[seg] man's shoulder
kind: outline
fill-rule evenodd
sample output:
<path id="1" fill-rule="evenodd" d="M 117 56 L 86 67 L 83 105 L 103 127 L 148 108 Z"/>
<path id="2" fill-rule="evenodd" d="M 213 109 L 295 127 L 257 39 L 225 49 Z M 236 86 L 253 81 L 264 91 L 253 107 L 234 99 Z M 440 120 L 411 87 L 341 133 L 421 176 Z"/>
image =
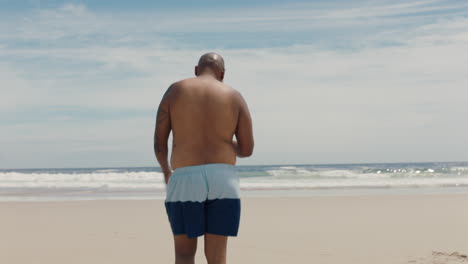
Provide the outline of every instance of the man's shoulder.
<path id="1" fill-rule="evenodd" d="M 172 84 L 169 88 L 173 92 L 171 93 L 176 93 L 180 94 L 181 92 L 191 90 L 198 87 L 202 88 L 204 86 L 207 84 L 202 82 L 201 81 L 200 79 L 196 77 L 191 77 L 193 78 L 188 78 L 177 81 Z M 241 93 L 236 89 L 229 85 L 223 82 L 216 81 L 216 82 L 209 85 L 210 86 L 216 86 L 215 90 L 222 91 L 223 94 L 228 94 L 233 98 L 237 100 L 237 99 L 241 99 L 242 97 Z"/>
<path id="2" fill-rule="evenodd" d="M 189 84 L 194 83 L 196 80 L 196 78 L 191 77 L 193 78 L 188 78 L 180 80 L 175 82 L 170 85 L 170 88 L 178 88 L 186 86 Z"/>
<path id="3" fill-rule="evenodd" d="M 166 92 L 166 94 L 171 95 L 179 94 L 183 89 L 184 91 L 184 87 L 186 87 L 190 86 L 190 84 L 194 82 L 193 78 L 186 78 L 188 79 L 183 79 L 175 82 L 170 85 Z"/>
<path id="4" fill-rule="evenodd" d="M 235 99 L 242 99 L 242 94 L 236 89 L 230 86 L 228 86 L 229 89 L 232 95 Z"/>

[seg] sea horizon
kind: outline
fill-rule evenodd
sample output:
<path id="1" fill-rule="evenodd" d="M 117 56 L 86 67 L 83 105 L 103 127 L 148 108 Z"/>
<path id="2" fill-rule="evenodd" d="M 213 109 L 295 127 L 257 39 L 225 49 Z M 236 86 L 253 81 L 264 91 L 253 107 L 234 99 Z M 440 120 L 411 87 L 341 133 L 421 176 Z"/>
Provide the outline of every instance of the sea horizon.
<path id="1" fill-rule="evenodd" d="M 446 163 L 468 163 L 468 159 L 467 161 L 462 160 L 458 161 L 415 161 L 393 162 L 355 162 L 321 163 L 278 163 L 266 164 L 268 163 L 260 164 L 236 164 L 235 166 L 249 167 L 262 166 L 330 166 L 353 165 L 366 165 L 405 164 L 423 164 Z M 26 168 L 10 167 L 0 168 L 0 171 L 17 170 L 36 170 L 59 169 L 106 169 L 113 168 L 111 169 L 134 168 L 161 168 L 158 166 L 152 166 L 149 165 L 147 166 L 88 166 L 90 167 L 84 166 L 56 167 L 24 167 Z"/>

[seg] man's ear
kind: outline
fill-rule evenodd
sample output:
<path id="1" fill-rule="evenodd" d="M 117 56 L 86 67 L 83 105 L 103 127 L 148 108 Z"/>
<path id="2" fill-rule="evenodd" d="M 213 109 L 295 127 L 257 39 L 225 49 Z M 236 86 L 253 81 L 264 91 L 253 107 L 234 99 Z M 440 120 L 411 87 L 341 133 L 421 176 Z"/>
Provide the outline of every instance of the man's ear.
<path id="1" fill-rule="evenodd" d="M 198 67 L 199 66 L 195 66 L 195 76 L 199 76 Z"/>
<path id="2" fill-rule="evenodd" d="M 221 73 L 220 71 L 220 81 L 223 82 L 224 77 L 225 73 L 223 70 Z"/>

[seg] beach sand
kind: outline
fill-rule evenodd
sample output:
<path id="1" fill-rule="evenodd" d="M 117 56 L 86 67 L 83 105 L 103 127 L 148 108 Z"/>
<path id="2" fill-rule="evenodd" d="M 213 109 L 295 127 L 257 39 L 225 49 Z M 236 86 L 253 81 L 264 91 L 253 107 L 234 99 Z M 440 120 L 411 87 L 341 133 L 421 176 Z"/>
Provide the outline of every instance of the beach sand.
<path id="1" fill-rule="evenodd" d="M 272 198 L 250 197 L 242 199 L 242 212 L 239 236 L 229 240 L 228 263 L 357 263 L 361 264 L 432 263 L 468 263 L 468 194 L 456 195 L 405 195 L 330 197 L 304 197 Z M 84 263 L 88 264 L 125 263 L 173 263 L 173 242 L 162 200 L 140 201 L 113 201 L 24 202 L 0 202 L 0 263 L 11 264 L 60 264 Z M 206 263 L 203 257 L 203 237 L 200 237 L 196 263 Z"/>

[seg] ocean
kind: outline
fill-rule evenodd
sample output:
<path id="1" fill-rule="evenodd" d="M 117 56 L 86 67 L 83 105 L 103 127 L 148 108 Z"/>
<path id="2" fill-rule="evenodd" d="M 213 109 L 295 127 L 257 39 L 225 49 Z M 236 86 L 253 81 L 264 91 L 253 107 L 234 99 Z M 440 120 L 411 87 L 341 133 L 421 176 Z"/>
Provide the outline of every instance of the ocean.
<path id="1" fill-rule="evenodd" d="M 451 193 L 468 193 L 468 162 L 434 162 L 430 163 L 407 163 L 299 165 L 236 166 L 240 177 L 242 196 L 298 196 L 321 195 L 333 196 L 344 195 L 414 194 Z M 165 185 L 163 179 L 163 175 L 158 167 L 128 167 L 126 168 L 60 168 L 38 169 L 6 169 L 0 170 L 0 201 L 40 201 L 63 200 L 136 199 L 165 199 Z"/>

